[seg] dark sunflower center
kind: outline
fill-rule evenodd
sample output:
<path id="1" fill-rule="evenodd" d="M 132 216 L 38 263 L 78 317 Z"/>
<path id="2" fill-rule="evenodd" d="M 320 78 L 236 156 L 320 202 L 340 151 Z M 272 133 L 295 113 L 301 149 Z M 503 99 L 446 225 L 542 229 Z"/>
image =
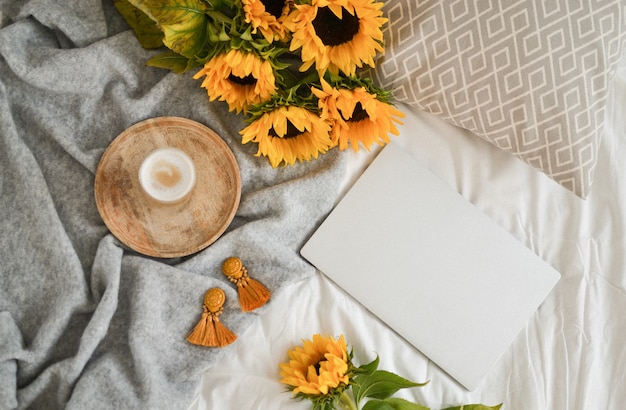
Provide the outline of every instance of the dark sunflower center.
<path id="1" fill-rule="evenodd" d="M 228 80 L 236 84 L 244 86 L 248 85 L 252 85 L 256 84 L 257 80 L 252 75 L 248 75 L 244 77 L 242 77 L 236 76 L 231 73 L 228 77 Z"/>
<path id="2" fill-rule="evenodd" d="M 320 361 L 315 364 L 314 365 L 315 370 L 317 375 L 321 374 L 320 373 L 321 363 L 321 361 Z"/>
<path id="3" fill-rule="evenodd" d="M 313 21 L 313 26 L 317 35 L 326 46 L 337 46 L 350 41 L 359 32 L 359 19 L 356 13 L 352 15 L 344 8 L 342 8 L 342 19 L 338 18 L 328 7 L 323 7 L 318 9 L 316 18 Z"/>
<path id="4" fill-rule="evenodd" d="M 345 120 L 351 122 L 358 122 L 369 118 L 369 116 L 367 112 L 362 106 L 360 102 L 357 102 L 357 103 L 350 118 L 345 119 L 347 118 L 344 117 Z"/>
<path id="5" fill-rule="evenodd" d="M 272 15 L 277 19 L 282 15 L 282 11 L 284 7 L 285 3 L 285 0 L 261 0 L 261 2 L 264 6 L 265 7 L 265 11 Z"/>
<path id="6" fill-rule="evenodd" d="M 276 132 L 273 127 L 268 131 L 268 135 L 273 136 L 271 137 L 289 138 L 293 138 L 303 133 L 287 119 L 287 127 L 286 134 L 283 136 L 279 136 Z"/>

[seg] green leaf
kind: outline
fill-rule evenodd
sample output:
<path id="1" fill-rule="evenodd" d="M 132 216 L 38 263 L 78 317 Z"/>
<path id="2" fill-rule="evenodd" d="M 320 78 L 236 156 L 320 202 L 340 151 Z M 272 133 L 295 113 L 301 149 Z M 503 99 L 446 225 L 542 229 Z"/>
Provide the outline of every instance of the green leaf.
<path id="1" fill-rule="evenodd" d="M 201 0 L 129 0 L 133 5 L 141 10 L 153 20 L 154 20 L 164 35 L 163 43 L 173 51 L 183 56 L 191 58 L 199 54 L 204 46 L 207 35 L 207 31 L 208 17 L 206 13 L 206 4 Z"/>
<path id="2" fill-rule="evenodd" d="M 358 389 L 354 393 L 357 406 L 361 399 L 367 397 L 383 400 L 390 397 L 399 390 L 403 388 L 415 387 L 422 386 L 428 383 L 415 383 L 393 373 L 383 370 L 377 370 L 369 374 L 362 374 L 355 377 L 355 386 L 358 385 Z"/>
<path id="3" fill-rule="evenodd" d="M 364 405 L 362 410 L 430 410 L 429 408 L 400 398 L 389 398 L 384 400 L 370 400 Z"/>
<path id="4" fill-rule="evenodd" d="M 354 371 L 358 374 L 360 373 L 371 374 L 378 369 L 379 362 L 379 356 L 377 355 L 375 359 L 371 362 L 360 366 Z"/>
<path id="5" fill-rule="evenodd" d="M 162 54 L 156 56 L 149 59 L 146 64 L 149 66 L 161 68 L 170 70 L 175 73 L 179 74 L 197 66 L 198 64 L 195 60 L 187 58 L 183 56 L 172 51 L 168 51 Z"/>
<path id="6" fill-rule="evenodd" d="M 360 366 L 354 370 L 355 378 L 355 382 L 352 387 L 354 396 L 357 403 L 358 404 L 362 396 L 361 391 L 362 391 L 361 384 L 360 380 L 365 376 L 369 376 L 373 374 L 377 369 L 379 364 L 379 356 L 377 355 L 375 359 L 371 362 Z M 287 79 L 293 79 L 289 82 L 290 86 L 294 86 L 297 82 L 297 77 L 291 75 L 290 70 L 285 70 L 285 74 L 287 75 Z"/>
<path id="7" fill-rule="evenodd" d="M 252 35 L 251 32 L 251 26 L 244 31 L 244 32 L 240 34 L 241 39 L 245 40 L 246 41 L 253 41 Z"/>
<path id="8" fill-rule="evenodd" d="M 499 410 L 503 404 L 501 403 L 495 406 L 488 406 L 481 404 L 470 404 L 458 406 L 449 407 L 442 410 Z"/>
<path id="9" fill-rule="evenodd" d="M 147 15 L 139 9 L 131 4 L 128 0 L 114 0 L 114 5 L 118 11 L 124 18 L 133 30 L 142 46 L 147 49 L 155 49 L 163 46 L 163 33 L 158 27 L 156 23 Z"/>

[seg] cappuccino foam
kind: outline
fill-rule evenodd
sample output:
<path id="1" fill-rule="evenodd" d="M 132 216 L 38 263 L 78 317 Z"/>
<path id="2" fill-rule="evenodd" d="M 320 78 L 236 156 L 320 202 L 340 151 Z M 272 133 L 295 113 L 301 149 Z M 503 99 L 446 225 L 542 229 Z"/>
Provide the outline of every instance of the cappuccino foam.
<path id="1" fill-rule="evenodd" d="M 145 192 L 152 198 L 157 201 L 167 203 L 177 202 L 185 198 L 191 191 L 195 183 L 195 167 L 190 157 L 184 152 L 176 148 L 162 148 L 154 151 L 148 155 L 140 167 L 139 174 L 140 183 Z"/>

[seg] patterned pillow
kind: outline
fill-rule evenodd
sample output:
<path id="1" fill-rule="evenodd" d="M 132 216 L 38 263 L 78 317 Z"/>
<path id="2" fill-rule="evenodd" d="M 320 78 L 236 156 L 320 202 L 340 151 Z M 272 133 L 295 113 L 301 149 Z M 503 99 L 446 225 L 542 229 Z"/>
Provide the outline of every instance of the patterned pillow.
<path id="1" fill-rule="evenodd" d="M 593 178 L 597 151 L 603 124 L 605 105 L 611 77 L 620 56 L 625 35 L 624 2 L 609 0 L 585 1 L 485 0 L 473 1 L 398 0 L 385 2 L 384 10 L 390 21 L 385 32 L 386 50 L 369 73 L 384 88 L 394 88 L 396 99 L 440 116 L 453 124 L 469 130 L 500 148 L 521 158 L 582 198 L 587 196 Z"/>

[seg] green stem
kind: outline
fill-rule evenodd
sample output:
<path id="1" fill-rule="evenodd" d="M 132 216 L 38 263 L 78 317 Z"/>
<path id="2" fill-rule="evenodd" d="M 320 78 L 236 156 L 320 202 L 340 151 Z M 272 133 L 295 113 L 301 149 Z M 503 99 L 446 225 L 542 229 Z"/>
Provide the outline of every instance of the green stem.
<path id="1" fill-rule="evenodd" d="M 315 70 L 309 70 L 309 72 L 304 74 L 306 75 L 301 79 L 300 80 L 297 85 L 300 85 L 314 83 L 319 82 L 319 75 L 317 71 Z"/>
<path id="2" fill-rule="evenodd" d="M 348 391 L 343 391 L 340 397 L 339 404 L 341 409 L 346 410 L 358 410 L 356 404 L 352 398 L 348 393 Z"/>

